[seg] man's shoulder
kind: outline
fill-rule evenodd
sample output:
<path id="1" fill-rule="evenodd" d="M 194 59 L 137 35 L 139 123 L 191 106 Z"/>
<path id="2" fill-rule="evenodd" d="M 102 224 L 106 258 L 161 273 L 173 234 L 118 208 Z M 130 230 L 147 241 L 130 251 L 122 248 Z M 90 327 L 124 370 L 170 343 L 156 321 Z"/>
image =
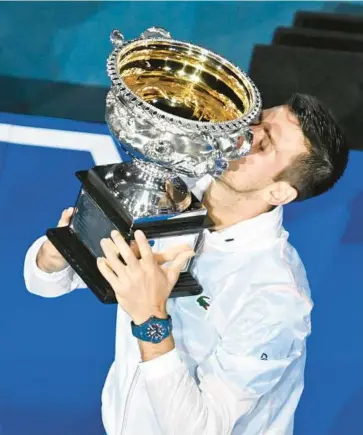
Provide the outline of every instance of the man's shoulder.
<path id="1" fill-rule="evenodd" d="M 251 285 L 263 287 L 269 287 L 277 284 L 297 289 L 310 297 L 310 289 L 304 264 L 296 249 L 288 242 L 287 237 L 282 237 L 273 244 L 263 249 L 257 251 L 255 255 L 251 256 L 251 259 L 246 266 Z"/>
<path id="2" fill-rule="evenodd" d="M 285 240 L 281 240 L 267 247 L 251 251 L 249 259 L 241 267 L 236 269 L 220 283 L 223 290 L 219 297 L 222 307 L 228 305 L 230 310 L 236 314 L 242 310 L 251 309 L 259 311 L 270 310 L 278 316 L 286 316 L 288 310 L 294 312 L 297 317 L 303 317 L 310 314 L 313 304 L 311 298 L 310 289 L 304 265 L 295 248 Z M 226 303 L 233 300 L 233 308 Z"/>

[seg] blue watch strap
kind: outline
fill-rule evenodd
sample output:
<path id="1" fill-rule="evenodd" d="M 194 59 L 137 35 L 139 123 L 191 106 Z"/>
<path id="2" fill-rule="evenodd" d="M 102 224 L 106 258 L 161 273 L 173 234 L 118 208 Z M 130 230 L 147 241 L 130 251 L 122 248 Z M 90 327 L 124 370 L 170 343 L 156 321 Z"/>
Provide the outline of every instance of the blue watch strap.
<path id="1" fill-rule="evenodd" d="M 150 317 L 147 321 L 140 325 L 136 325 L 132 320 L 131 324 L 132 332 L 135 337 L 143 341 L 155 343 L 159 343 L 170 335 L 172 331 L 172 320 L 169 314 L 167 319 L 161 319 L 154 316 Z"/>

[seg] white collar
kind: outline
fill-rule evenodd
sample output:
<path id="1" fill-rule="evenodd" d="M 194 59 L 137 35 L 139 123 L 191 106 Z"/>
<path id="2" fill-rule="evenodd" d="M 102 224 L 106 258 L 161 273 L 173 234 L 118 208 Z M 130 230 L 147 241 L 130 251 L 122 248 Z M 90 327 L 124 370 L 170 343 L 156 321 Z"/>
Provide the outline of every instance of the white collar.
<path id="1" fill-rule="evenodd" d="M 275 238 L 281 233 L 283 213 L 283 207 L 279 206 L 271 211 L 263 213 L 253 218 L 239 222 L 229 227 L 222 230 L 211 232 L 208 231 L 210 238 L 222 243 L 245 244 L 262 237 L 264 238 L 267 236 Z"/>
<path id="2" fill-rule="evenodd" d="M 249 251 L 273 244 L 283 233 L 282 221 L 283 211 L 281 205 L 273 210 L 259 215 L 251 219 L 242 221 L 223 230 L 211 232 L 208 230 L 204 230 L 204 235 L 203 252 L 214 251 L 233 253 L 249 250 Z"/>

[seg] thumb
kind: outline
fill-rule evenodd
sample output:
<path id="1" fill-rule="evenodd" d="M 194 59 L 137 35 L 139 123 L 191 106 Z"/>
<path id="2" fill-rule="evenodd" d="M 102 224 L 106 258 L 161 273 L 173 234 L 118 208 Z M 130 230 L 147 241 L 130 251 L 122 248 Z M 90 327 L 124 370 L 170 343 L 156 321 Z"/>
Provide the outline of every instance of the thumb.
<path id="1" fill-rule="evenodd" d="M 177 277 L 178 277 L 182 269 L 188 260 L 194 256 L 195 252 L 191 250 L 189 251 L 180 252 L 173 261 L 171 261 L 167 267 L 168 272 L 173 274 Z"/>
<path id="2" fill-rule="evenodd" d="M 190 245 L 186 244 L 184 245 L 174 246 L 164 251 L 160 252 L 155 252 L 154 255 L 158 264 L 161 265 L 167 262 L 170 262 L 176 259 L 179 254 L 187 252 L 189 253 L 192 252 L 191 247 Z"/>

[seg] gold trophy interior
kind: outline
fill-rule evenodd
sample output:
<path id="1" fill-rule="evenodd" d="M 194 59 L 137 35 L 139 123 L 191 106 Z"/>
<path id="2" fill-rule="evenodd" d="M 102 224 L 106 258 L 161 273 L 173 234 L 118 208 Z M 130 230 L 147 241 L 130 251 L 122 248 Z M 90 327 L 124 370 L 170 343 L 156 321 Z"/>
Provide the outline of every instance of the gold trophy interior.
<path id="1" fill-rule="evenodd" d="M 224 60 L 201 48 L 176 41 L 161 40 L 157 41 L 138 40 L 127 45 L 119 54 L 117 61 L 117 71 L 127 87 L 142 100 L 163 111 L 182 118 L 192 121 L 215 123 L 221 123 L 238 119 L 250 112 L 252 103 L 254 103 L 253 90 L 250 84 L 236 67 Z"/>

